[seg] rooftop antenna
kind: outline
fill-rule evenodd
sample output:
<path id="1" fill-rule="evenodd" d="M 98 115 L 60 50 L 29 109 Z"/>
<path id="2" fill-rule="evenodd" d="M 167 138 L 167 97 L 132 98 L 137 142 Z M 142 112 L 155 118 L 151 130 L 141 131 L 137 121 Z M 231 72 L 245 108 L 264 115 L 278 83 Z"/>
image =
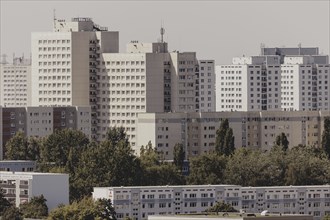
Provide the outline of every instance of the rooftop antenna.
<path id="1" fill-rule="evenodd" d="M 165 29 L 163 27 L 163 20 L 161 23 L 160 35 L 161 33 L 161 43 L 164 43 L 164 41 L 163 37 L 165 33 Z"/>
<path id="2" fill-rule="evenodd" d="M 56 18 L 56 9 L 53 9 L 53 15 L 54 27 L 55 29 L 55 24 L 57 19 Z"/>

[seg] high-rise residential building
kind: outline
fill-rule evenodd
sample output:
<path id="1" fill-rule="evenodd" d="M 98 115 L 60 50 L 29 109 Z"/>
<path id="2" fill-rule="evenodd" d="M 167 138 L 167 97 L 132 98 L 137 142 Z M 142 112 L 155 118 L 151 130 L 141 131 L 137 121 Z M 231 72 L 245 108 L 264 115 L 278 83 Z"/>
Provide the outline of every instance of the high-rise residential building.
<path id="1" fill-rule="evenodd" d="M 67 128 L 72 129 L 79 130 L 85 134 L 89 139 L 91 136 L 91 107 L 75 107 L 71 106 L 63 107 L 15 107 L 7 108 L 0 106 L 0 161 L 3 157 L 3 148 L 8 140 L 14 136 L 17 132 L 21 131 L 27 136 L 44 137 L 53 133 L 55 130 Z"/>
<path id="2" fill-rule="evenodd" d="M 20 107 L 27 106 L 31 104 L 31 60 L 23 57 L 13 57 L 13 63 L 1 62 L 0 65 L 0 105 L 8 107 Z"/>
<path id="3" fill-rule="evenodd" d="M 32 33 L 32 83 L 35 88 L 33 95 L 32 104 L 40 106 L 53 105 L 61 106 L 74 105 L 85 106 L 90 105 L 92 109 L 92 138 L 99 141 L 105 138 L 108 127 L 121 126 L 125 128 L 133 148 L 138 150 L 141 146 L 136 146 L 137 115 L 141 113 L 154 112 L 194 112 L 199 110 L 198 87 L 199 65 L 195 52 L 169 52 L 167 43 L 162 41 L 155 43 L 142 43 L 135 41 L 127 43 L 127 53 L 119 53 L 118 32 L 113 32 L 98 26 L 90 18 L 74 18 L 70 23 L 63 20 L 54 20 L 54 32 L 38 33 Z"/>
<path id="4" fill-rule="evenodd" d="M 46 173 L 24 172 L 8 172 L 0 171 L 0 186 L 3 191 L 4 195 L 6 199 L 17 207 L 26 202 L 28 202 L 34 197 L 43 195 L 46 200 L 46 204 L 48 207 L 49 211 L 57 207 L 61 204 L 69 204 L 69 174 L 53 173 Z"/>
<path id="5" fill-rule="evenodd" d="M 165 160 L 173 160 L 173 151 L 175 144 L 180 143 L 185 147 L 185 152 L 187 159 L 204 153 L 215 151 L 216 132 L 220 125 L 222 120 L 228 119 L 229 125 L 233 130 L 234 142 L 235 148 L 245 147 L 255 149 L 271 150 L 274 145 L 277 136 L 283 132 L 289 140 L 289 147 L 301 145 L 320 147 L 324 125 L 323 125 L 325 117 L 330 117 L 330 111 L 252 111 L 248 112 L 242 111 L 224 112 L 203 112 L 199 113 L 195 112 L 189 113 L 146 113 L 138 115 L 137 124 L 137 146 L 145 145 L 150 141 L 157 151 L 163 153 Z"/>
<path id="6" fill-rule="evenodd" d="M 139 150 L 141 146 L 136 146 L 136 141 L 137 117 L 139 113 L 156 112 L 184 112 L 182 111 L 191 112 L 197 111 L 198 101 L 195 97 L 196 93 L 196 76 L 198 73 L 198 65 L 195 53 L 188 52 L 184 53 L 174 52 L 170 54 L 167 50 L 167 43 L 163 42 L 159 43 L 141 43 L 134 41 L 127 45 L 127 53 L 104 53 L 102 57 L 102 65 L 100 74 L 99 86 L 97 90 L 100 95 L 99 106 L 98 110 L 99 114 L 98 134 L 100 141 L 104 138 L 108 127 L 121 126 L 125 128 L 133 149 Z"/>
<path id="7" fill-rule="evenodd" d="M 244 187 L 237 185 L 184 185 L 182 186 L 142 186 L 120 187 L 94 187 L 93 196 L 94 199 L 111 199 L 118 219 L 120 220 L 129 217 L 135 220 L 144 220 L 153 215 L 196 214 L 202 214 L 205 210 L 222 201 L 229 204 L 237 210 L 247 213 L 260 213 L 266 210 L 268 214 L 287 215 L 299 214 L 302 215 L 313 215 L 315 220 L 320 220 L 325 216 L 330 214 L 330 185 L 300 186 L 286 186 Z M 303 217 L 294 219 L 305 219 Z"/>
<path id="8" fill-rule="evenodd" d="M 281 65 L 281 87 L 282 97 L 281 106 L 282 110 L 330 110 L 330 64 L 315 64 L 313 56 L 308 56 L 292 57 L 288 56 L 284 58 L 284 64 Z"/>
<path id="9" fill-rule="evenodd" d="M 32 106 L 91 106 L 92 112 L 92 125 L 98 124 L 97 117 L 97 101 L 98 97 L 97 88 L 97 79 L 99 71 L 99 65 L 102 53 L 117 53 L 119 49 L 119 33 L 115 31 L 111 31 L 94 23 L 90 18 L 74 18 L 70 21 L 60 20 L 55 19 L 54 22 L 53 32 L 32 33 L 32 84 L 33 88 L 32 97 Z M 96 126 L 92 126 L 92 136 L 95 140 L 96 134 Z"/>
<path id="10" fill-rule="evenodd" d="M 214 60 L 199 60 L 199 94 L 200 95 L 195 98 L 199 98 L 199 111 L 202 112 L 214 112 L 215 110 L 215 64 Z"/>
<path id="11" fill-rule="evenodd" d="M 221 65 L 216 67 L 216 111 L 250 111 L 273 110 L 279 110 L 281 106 L 281 95 L 280 56 L 255 56 L 251 57 L 233 58 L 233 64 L 229 65 Z"/>
<path id="12" fill-rule="evenodd" d="M 328 56 L 318 54 L 318 48 L 262 48 L 262 55 L 249 57 L 233 58 L 233 64 L 229 65 L 221 65 L 216 67 L 216 111 L 275 111 L 280 110 L 291 111 L 310 110 L 308 111 L 321 110 L 330 110 L 330 88 L 330 68 Z"/>

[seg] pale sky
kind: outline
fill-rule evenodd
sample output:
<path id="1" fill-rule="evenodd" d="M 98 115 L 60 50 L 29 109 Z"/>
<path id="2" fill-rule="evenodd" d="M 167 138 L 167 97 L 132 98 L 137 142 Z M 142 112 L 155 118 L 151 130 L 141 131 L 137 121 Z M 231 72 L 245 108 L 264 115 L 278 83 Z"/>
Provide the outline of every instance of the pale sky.
<path id="1" fill-rule="evenodd" d="M 120 41 L 120 51 L 125 53 L 126 43 L 132 40 L 137 40 L 141 42 L 156 42 L 160 36 L 159 31 L 162 20 L 165 28 L 165 39 L 169 44 L 169 50 L 188 51 L 196 51 L 198 59 L 215 59 L 217 64 L 231 64 L 232 57 L 239 56 L 259 55 L 261 42 L 270 47 L 294 47 L 301 43 L 303 47 L 319 47 L 322 54 L 329 54 L 330 28 L 330 0 L 317 1 L 313 0 L 297 1 L 285 1 L 281 0 L 275 1 L 203 1 L 199 0 L 191 1 L 102 1 L 26 1 L 0 0 L 1 38 L 0 54 L 8 54 L 7 61 L 11 60 L 14 52 L 18 57 L 22 55 L 29 56 L 31 50 L 30 48 L 31 32 L 46 32 L 52 30 L 53 18 L 53 9 L 56 9 L 56 18 L 69 20 L 73 17 L 91 17 L 95 23 L 109 28 L 109 30 L 119 31 Z"/>

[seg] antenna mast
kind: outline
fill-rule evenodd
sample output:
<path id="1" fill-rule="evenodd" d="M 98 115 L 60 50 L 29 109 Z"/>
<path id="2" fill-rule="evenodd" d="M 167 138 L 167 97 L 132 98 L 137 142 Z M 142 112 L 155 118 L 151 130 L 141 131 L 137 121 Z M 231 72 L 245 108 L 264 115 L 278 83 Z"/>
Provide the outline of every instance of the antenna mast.
<path id="1" fill-rule="evenodd" d="M 161 27 L 160 31 L 161 37 L 161 43 L 164 43 L 164 41 L 163 37 L 165 33 L 165 29 L 163 27 L 163 22 L 161 22 Z"/>
<path id="2" fill-rule="evenodd" d="M 57 19 L 56 18 L 56 9 L 53 9 L 53 15 L 54 27 L 55 29 L 55 24 Z"/>

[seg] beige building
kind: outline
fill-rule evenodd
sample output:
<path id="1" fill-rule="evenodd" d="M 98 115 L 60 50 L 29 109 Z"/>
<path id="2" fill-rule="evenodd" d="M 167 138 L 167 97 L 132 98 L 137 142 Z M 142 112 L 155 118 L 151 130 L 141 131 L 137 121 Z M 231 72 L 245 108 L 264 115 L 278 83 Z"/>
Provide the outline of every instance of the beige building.
<path id="1" fill-rule="evenodd" d="M 25 57 L 13 58 L 13 63 L 5 63 L 7 62 L 0 63 L 0 105 L 8 107 L 20 107 L 29 106 L 31 103 L 31 60 L 27 59 L 23 59 Z"/>
<path id="2" fill-rule="evenodd" d="M 99 118 L 98 131 L 99 140 L 102 140 L 105 136 L 107 129 L 114 126 L 123 126 L 126 130 L 133 149 L 139 150 L 140 146 L 136 145 L 137 137 L 137 117 L 139 113 L 165 112 L 174 111 L 183 111 L 192 112 L 197 111 L 198 103 L 195 98 L 196 92 L 196 71 L 198 72 L 198 65 L 195 53 L 168 53 L 167 48 L 167 43 L 141 43 L 134 41 L 127 45 L 127 53 L 102 53 L 102 66 L 99 75 L 99 86 L 97 90 L 99 94 L 98 105 Z"/>
<path id="3" fill-rule="evenodd" d="M 105 28 L 97 25 L 89 18 L 75 18 L 70 22 L 63 20 L 54 20 L 54 27 L 53 32 L 37 33 L 32 33 L 32 81 L 34 86 L 32 104 L 38 106 L 67 106 L 71 105 L 86 106 L 90 105 L 92 110 L 92 138 L 96 140 L 103 140 L 109 127 L 122 126 L 126 129 L 132 147 L 136 149 L 137 127 L 137 117 L 138 113 L 165 112 L 194 112 L 199 110 L 198 89 L 198 80 L 199 66 L 195 52 L 168 52 L 167 43 L 162 41 L 157 43 L 141 43 L 134 41 L 127 43 L 127 53 L 119 53 L 118 32 L 109 31 Z"/>
<path id="4" fill-rule="evenodd" d="M 216 131 L 219 127 L 222 119 L 228 119 L 234 135 L 236 148 L 245 147 L 269 150 L 274 144 L 277 135 L 284 132 L 289 140 L 289 148 L 300 144 L 311 146 L 320 146 L 322 135 L 324 117 L 330 117 L 330 111 L 292 111 L 288 112 L 284 111 L 262 111 L 260 112 L 213 112 L 191 113 L 147 113 L 138 115 L 137 140 L 138 147 L 146 144 L 150 141 L 157 150 L 164 153 L 165 159 L 173 159 L 173 148 L 176 143 L 181 143 L 186 147 L 186 157 L 190 157 L 214 150 L 216 137 Z"/>
<path id="5" fill-rule="evenodd" d="M 97 99 L 98 101 L 97 83 L 101 53 L 117 53 L 119 49 L 119 33 L 115 31 L 108 31 L 106 27 L 101 27 L 93 22 L 90 18 L 74 18 L 70 21 L 60 20 L 54 20 L 54 25 L 53 32 L 32 33 L 32 84 L 34 89 L 32 93 L 32 106 L 91 106 L 92 112 L 92 138 L 97 139 L 97 131 L 96 124 L 98 123 L 97 114 Z"/>
<path id="6" fill-rule="evenodd" d="M 71 106 L 65 107 L 29 107 L 5 108 L 0 106 L 0 141 L 0 159 L 3 158 L 4 149 L 3 149 L 7 141 L 14 136 L 17 132 L 21 131 L 27 136 L 44 137 L 53 133 L 55 130 L 67 128 L 79 130 L 83 132 L 88 138 L 91 138 L 91 107 L 75 107 Z"/>
<path id="7" fill-rule="evenodd" d="M 199 111 L 202 112 L 214 112 L 215 110 L 215 61 L 213 60 L 199 60 L 199 78 L 198 82 L 199 90 Z"/>

